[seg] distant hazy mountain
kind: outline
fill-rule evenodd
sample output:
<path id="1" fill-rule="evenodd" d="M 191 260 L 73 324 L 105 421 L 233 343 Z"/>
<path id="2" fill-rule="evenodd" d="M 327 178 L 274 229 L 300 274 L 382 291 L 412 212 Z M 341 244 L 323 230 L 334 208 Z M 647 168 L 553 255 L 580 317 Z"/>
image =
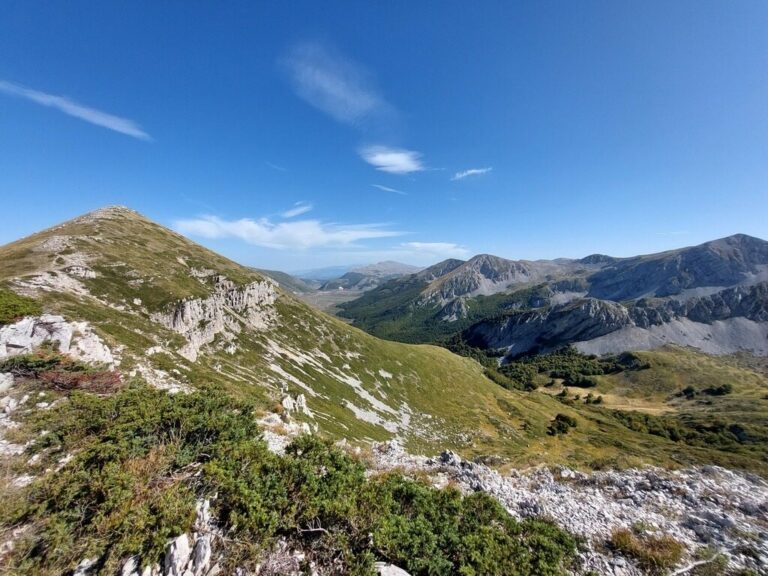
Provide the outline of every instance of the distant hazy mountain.
<path id="1" fill-rule="evenodd" d="M 292 276 L 306 280 L 325 281 L 341 277 L 346 273 L 350 271 L 354 266 L 345 265 L 343 266 L 335 266 L 295 271 L 288 273 Z"/>
<path id="2" fill-rule="evenodd" d="M 547 261 L 510 260 L 490 255 L 478 255 L 467 261 L 448 260 L 407 277 L 391 280 L 342 307 L 341 314 L 375 335 L 410 342 L 436 341 L 460 335 L 472 346 L 499 349 L 511 356 L 573 344 L 587 351 L 601 353 L 653 348 L 669 343 L 695 346 L 713 354 L 745 350 L 768 355 L 768 241 L 744 235 L 735 235 L 696 246 L 630 258 L 618 258 L 597 254 L 578 260 L 562 259 Z"/>
<path id="3" fill-rule="evenodd" d="M 321 286 L 321 282 L 310 280 L 305 280 L 280 271 L 257 269 L 258 272 L 276 281 L 283 289 L 298 295 L 314 292 Z"/>
<path id="4" fill-rule="evenodd" d="M 397 278 L 418 272 L 420 268 L 402 263 L 391 261 L 385 261 L 365 266 L 354 268 L 341 276 L 328 281 L 322 285 L 321 290 L 335 290 L 341 288 L 347 290 L 358 290 L 363 291 L 372 289 L 377 287 L 385 281 Z"/>

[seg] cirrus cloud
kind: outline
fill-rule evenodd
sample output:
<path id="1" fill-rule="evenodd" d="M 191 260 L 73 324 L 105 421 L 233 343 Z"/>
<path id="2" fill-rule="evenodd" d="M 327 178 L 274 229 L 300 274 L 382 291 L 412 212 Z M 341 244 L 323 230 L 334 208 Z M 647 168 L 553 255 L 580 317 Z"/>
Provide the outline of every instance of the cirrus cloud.
<path id="1" fill-rule="evenodd" d="M 290 80 L 296 94 L 312 106 L 326 113 L 339 122 L 353 125 L 371 117 L 391 115 L 395 111 L 378 92 L 374 85 L 370 73 L 349 58 L 316 43 L 306 42 L 293 46 L 283 61 L 289 73 Z"/>
<path id="2" fill-rule="evenodd" d="M 462 171 L 455 173 L 451 180 L 454 181 L 462 180 L 468 177 L 473 176 L 482 175 L 492 171 L 493 167 L 486 167 L 482 168 L 474 168 Z"/>
<path id="3" fill-rule="evenodd" d="M 394 193 L 400 195 L 407 195 L 407 193 L 403 191 L 389 187 L 377 184 L 371 184 L 372 187 L 385 192 Z"/>
<path id="4" fill-rule="evenodd" d="M 293 207 L 281 213 L 282 218 L 292 218 L 309 212 L 315 207 L 310 203 L 301 201 L 295 203 Z"/>
<path id="5" fill-rule="evenodd" d="M 142 140 L 150 141 L 153 139 L 138 124 L 131 120 L 113 115 L 78 103 L 66 97 L 54 95 L 24 87 L 10 82 L 0 80 L 0 92 L 31 101 L 40 105 L 56 109 L 68 115 L 85 121 L 92 124 Z"/>

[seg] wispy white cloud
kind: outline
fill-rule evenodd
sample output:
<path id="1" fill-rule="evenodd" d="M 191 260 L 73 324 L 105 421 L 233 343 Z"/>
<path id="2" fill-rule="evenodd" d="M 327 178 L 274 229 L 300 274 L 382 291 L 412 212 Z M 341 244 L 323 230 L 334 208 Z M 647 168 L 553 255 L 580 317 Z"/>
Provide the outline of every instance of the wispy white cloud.
<path id="1" fill-rule="evenodd" d="M 318 220 L 303 220 L 275 223 L 265 218 L 257 220 L 246 218 L 235 220 L 227 220 L 208 215 L 198 218 L 190 219 L 181 219 L 174 222 L 174 228 L 181 233 L 208 238 L 236 238 L 253 245 L 278 249 L 298 249 L 352 247 L 359 241 L 380 238 L 400 236 L 402 232 L 389 229 L 385 224 L 354 224 L 348 225 L 322 222 Z"/>
<path id="2" fill-rule="evenodd" d="M 364 161 L 372 165 L 378 170 L 395 174 L 406 174 L 421 171 L 425 169 L 421 159 L 421 153 L 414 151 L 387 147 L 376 145 L 362 148 L 359 152 Z"/>
<path id="3" fill-rule="evenodd" d="M 492 171 L 493 167 L 485 167 L 483 168 L 475 168 L 462 171 L 455 173 L 451 179 L 452 181 L 456 181 L 464 179 L 468 177 L 473 176 L 485 174 Z"/>
<path id="4" fill-rule="evenodd" d="M 409 251 L 432 256 L 444 258 L 463 258 L 469 255 L 469 249 L 454 243 L 442 242 L 407 242 L 400 245 L 403 248 Z"/>
<path id="5" fill-rule="evenodd" d="M 347 124 L 355 124 L 373 116 L 392 114 L 394 110 L 378 92 L 373 83 L 371 76 L 363 67 L 342 55 L 316 43 L 301 43 L 292 48 L 284 60 L 295 93 L 311 105 L 326 113 L 338 121 Z"/>
<path id="6" fill-rule="evenodd" d="M 300 201 L 295 203 L 293 207 L 280 214 L 284 218 L 292 218 L 309 212 L 313 209 L 313 205 L 310 203 Z"/>
<path id="7" fill-rule="evenodd" d="M 328 262 L 377 262 L 391 260 L 408 263 L 420 266 L 425 266 L 449 258 L 465 259 L 472 253 L 465 247 L 454 243 L 444 242 L 405 242 L 384 248 L 374 249 L 367 248 L 346 250 L 338 249 L 333 252 L 332 256 L 328 253 Z M 318 257 L 322 258 L 321 253 Z"/>
<path id="8" fill-rule="evenodd" d="M 265 161 L 266 165 L 275 170 L 284 172 L 287 171 L 287 168 L 281 166 L 268 161 Z"/>
<path id="9" fill-rule="evenodd" d="M 371 184 L 371 186 L 382 191 L 402 195 L 407 195 L 407 193 L 403 191 L 389 187 L 377 184 Z"/>
<path id="10" fill-rule="evenodd" d="M 0 80 L 0 92 L 13 96 L 20 97 L 44 106 L 56 109 L 66 114 L 93 124 L 142 140 L 150 141 L 152 138 L 138 124 L 131 120 L 112 115 L 102 111 L 82 105 L 64 96 L 58 96 L 31 89 L 9 82 Z"/>

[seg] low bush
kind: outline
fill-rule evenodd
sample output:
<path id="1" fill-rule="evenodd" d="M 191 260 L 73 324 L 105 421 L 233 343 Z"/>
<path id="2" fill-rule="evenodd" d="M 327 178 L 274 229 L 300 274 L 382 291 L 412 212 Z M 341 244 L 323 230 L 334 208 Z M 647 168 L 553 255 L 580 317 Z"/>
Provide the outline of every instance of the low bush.
<path id="1" fill-rule="evenodd" d="M 696 394 L 696 390 L 693 386 L 689 385 L 688 384 L 679 394 L 680 396 L 684 396 L 685 398 L 690 399 L 694 398 Z"/>
<path id="2" fill-rule="evenodd" d="M 0 287 L 0 325 L 9 324 L 25 316 L 39 315 L 41 312 L 41 306 L 37 301 L 31 298 L 19 295 L 8 289 Z"/>
<path id="3" fill-rule="evenodd" d="M 123 558 L 137 553 L 145 563 L 160 561 L 167 539 L 192 529 L 196 498 L 210 497 L 226 538 L 217 541 L 228 560 L 224 572 L 233 573 L 236 566 L 251 570 L 279 538 L 306 554 L 309 559 L 337 574 L 372 575 L 376 559 L 395 563 L 415 576 L 461 574 L 555 575 L 565 573 L 575 554 L 575 539 L 553 524 L 540 520 L 515 521 L 496 500 L 482 493 L 464 497 L 455 489 L 442 490 L 395 473 L 367 478 L 363 464 L 321 439 L 307 436 L 296 439 L 282 457 L 268 451 L 254 418 L 254 407 L 213 390 L 174 395 L 132 383 L 113 395 L 99 396 L 78 390 L 66 391 L 69 400 L 29 417 L 22 427 L 36 439 L 27 451 L 41 454 L 47 467 L 69 452 L 75 455 L 64 467 L 33 482 L 22 495 L 0 508 L 0 527 L 29 525 L 26 536 L 17 543 L 8 562 L 17 573 L 58 574 L 71 571 L 83 557 L 99 557 L 97 573 L 116 573 Z"/>
<path id="4" fill-rule="evenodd" d="M 730 394 L 733 390 L 733 386 L 728 383 L 715 387 L 710 387 L 703 390 L 704 393 L 709 395 L 716 396 L 721 396 Z"/>
<path id="5" fill-rule="evenodd" d="M 550 423 L 548 427 L 548 434 L 554 436 L 563 434 L 567 434 L 570 429 L 577 426 L 577 421 L 572 417 L 568 415 L 559 413 Z"/>
<path id="6" fill-rule="evenodd" d="M 590 404 L 598 405 L 603 403 L 603 397 L 600 395 L 596 396 L 591 392 L 590 391 L 585 398 L 585 403 L 589 405 Z"/>
<path id="7" fill-rule="evenodd" d="M 0 363 L 0 372 L 9 372 L 18 378 L 35 380 L 44 388 L 62 391 L 68 391 L 78 389 L 100 394 L 115 392 L 122 384 L 121 376 L 118 372 L 111 370 L 102 370 L 88 366 L 48 349 L 41 349 L 36 352 L 14 356 L 6 359 Z"/>

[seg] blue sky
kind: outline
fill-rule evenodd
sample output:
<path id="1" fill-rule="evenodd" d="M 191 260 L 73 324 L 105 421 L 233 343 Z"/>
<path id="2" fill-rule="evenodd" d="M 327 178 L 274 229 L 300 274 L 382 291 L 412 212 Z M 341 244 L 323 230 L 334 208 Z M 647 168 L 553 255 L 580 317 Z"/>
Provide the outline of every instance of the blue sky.
<path id="1" fill-rule="evenodd" d="M 0 22 L 0 244 L 100 206 L 123 203 L 245 264 L 288 270 L 393 259 L 420 265 L 485 252 L 512 258 L 580 257 L 596 251 L 622 256 L 693 244 L 742 231 L 768 239 L 768 5 L 764 1 L 593 2 L 181 2 L 56 2 L 5 0 Z"/>

